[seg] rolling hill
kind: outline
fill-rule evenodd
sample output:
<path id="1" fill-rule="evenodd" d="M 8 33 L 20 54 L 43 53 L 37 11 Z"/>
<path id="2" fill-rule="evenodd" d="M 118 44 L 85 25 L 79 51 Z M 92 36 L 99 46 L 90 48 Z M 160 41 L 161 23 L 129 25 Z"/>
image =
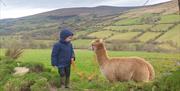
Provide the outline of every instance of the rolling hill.
<path id="1" fill-rule="evenodd" d="M 73 24 L 80 25 L 85 23 L 89 21 L 93 21 L 97 19 L 101 19 L 98 17 L 109 16 L 119 14 L 128 10 L 133 9 L 138 7 L 122 7 L 104 6 L 100 6 L 98 7 L 87 7 L 73 8 L 69 8 L 59 9 L 51 11 L 38 14 L 30 16 L 14 19 L 6 19 L 0 20 L 0 26 L 1 30 L 0 31 L 1 35 L 9 34 L 13 34 L 18 32 L 25 31 L 25 32 L 37 30 L 38 31 L 42 31 L 38 29 L 41 29 L 48 28 L 57 26 L 59 27 L 64 23 L 65 23 L 69 25 Z"/>
<path id="2" fill-rule="evenodd" d="M 177 0 L 173 0 L 168 2 L 148 6 L 140 7 L 115 7 L 109 6 L 89 7 L 71 8 L 59 9 L 30 16 L 14 19 L 10 19 L 0 20 L 0 37 L 2 41 L 6 41 L 12 38 L 16 40 L 18 39 L 23 40 L 28 40 L 29 44 L 31 44 L 30 49 L 32 46 L 36 46 L 32 48 L 41 48 L 42 44 L 44 48 L 49 48 L 53 42 L 49 43 L 50 42 L 41 42 L 44 41 L 54 41 L 58 39 L 58 33 L 60 27 L 65 26 L 71 27 L 75 35 L 74 47 L 79 48 L 86 48 L 89 46 L 87 45 L 92 39 L 99 38 L 103 38 L 107 43 L 107 48 L 114 50 L 130 50 L 147 51 L 170 52 L 179 52 L 180 46 L 180 26 L 179 28 L 180 20 L 180 15 L 178 15 L 178 11 Z M 3 45 L 3 43 L 0 44 Z"/>

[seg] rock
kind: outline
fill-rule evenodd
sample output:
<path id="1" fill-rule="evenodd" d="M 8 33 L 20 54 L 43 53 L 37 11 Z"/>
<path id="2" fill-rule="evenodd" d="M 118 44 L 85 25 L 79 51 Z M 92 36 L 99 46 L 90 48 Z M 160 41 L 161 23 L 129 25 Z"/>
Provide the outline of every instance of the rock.
<path id="1" fill-rule="evenodd" d="M 16 67 L 14 68 L 15 72 L 14 75 L 23 75 L 29 72 L 29 68 L 23 67 Z"/>

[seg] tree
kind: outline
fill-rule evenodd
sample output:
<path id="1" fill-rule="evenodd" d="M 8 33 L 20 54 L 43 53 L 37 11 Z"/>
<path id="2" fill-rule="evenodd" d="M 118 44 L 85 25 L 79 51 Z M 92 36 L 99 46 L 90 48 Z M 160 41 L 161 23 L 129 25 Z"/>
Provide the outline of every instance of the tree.
<path id="1" fill-rule="evenodd" d="M 180 15 L 180 0 L 178 0 L 178 1 L 179 13 Z"/>

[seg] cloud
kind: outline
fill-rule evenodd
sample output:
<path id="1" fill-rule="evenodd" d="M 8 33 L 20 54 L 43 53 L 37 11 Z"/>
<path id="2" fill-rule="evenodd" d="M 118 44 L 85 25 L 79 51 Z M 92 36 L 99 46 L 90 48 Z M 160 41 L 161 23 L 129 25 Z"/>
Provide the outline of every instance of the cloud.
<path id="1" fill-rule="evenodd" d="M 15 18 L 25 16 L 27 16 L 39 13 L 49 11 L 54 9 L 50 9 L 38 8 L 34 9 L 36 8 L 28 8 L 30 9 L 26 8 L 15 8 L 17 9 L 13 9 L 6 11 L 2 11 L 1 18 L 1 19 L 8 18 Z"/>
<path id="2" fill-rule="evenodd" d="M 144 4 L 147 0 L 103 0 L 96 5 L 106 5 L 119 6 L 140 6 L 144 5 Z M 170 1 L 172 0 L 149 0 L 150 1 L 146 4 L 148 5 L 157 4 L 158 3 Z"/>
<path id="3" fill-rule="evenodd" d="M 127 0 L 129 1 L 125 0 L 105 0 L 101 2 L 97 5 L 109 5 L 122 6 L 138 6 L 140 2 L 144 3 L 142 1 L 144 0 Z"/>
<path id="4" fill-rule="evenodd" d="M 26 16 L 35 14 L 51 10 L 56 9 L 62 8 L 77 7 L 92 7 L 101 5 L 118 6 L 139 6 L 143 5 L 146 1 L 147 0 L 3 0 L 6 5 L 7 6 L 1 6 L 1 12 L 0 10 L 1 16 L 0 14 L 0 19 L 5 18 L 14 18 Z M 169 0 L 150 0 L 147 5 L 154 4 L 167 1 L 171 1 Z"/>
<path id="5" fill-rule="evenodd" d="M 151 0 L 148 2 L 148 6 L 149 5 L 160 3 L 170 1 L 172 0 Z"/>

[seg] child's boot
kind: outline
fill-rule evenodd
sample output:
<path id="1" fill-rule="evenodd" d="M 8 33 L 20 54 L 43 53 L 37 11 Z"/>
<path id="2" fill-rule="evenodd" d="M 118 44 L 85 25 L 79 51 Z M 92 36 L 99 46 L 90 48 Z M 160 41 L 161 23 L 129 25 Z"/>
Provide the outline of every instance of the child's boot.
<path id="1" fill-rule="evenodd" d="M 65 77 L 61 77 L 60 81 L 61 87 L 61 88 L 65 88 Z"/>
<path id="2" fill-rule="evenodd" d="M 70 88 L 69 81 L 70 83 L 70 78 L 68 78 L 70 77 L 66 78 L 65 84 L 65 88 Z"/>

